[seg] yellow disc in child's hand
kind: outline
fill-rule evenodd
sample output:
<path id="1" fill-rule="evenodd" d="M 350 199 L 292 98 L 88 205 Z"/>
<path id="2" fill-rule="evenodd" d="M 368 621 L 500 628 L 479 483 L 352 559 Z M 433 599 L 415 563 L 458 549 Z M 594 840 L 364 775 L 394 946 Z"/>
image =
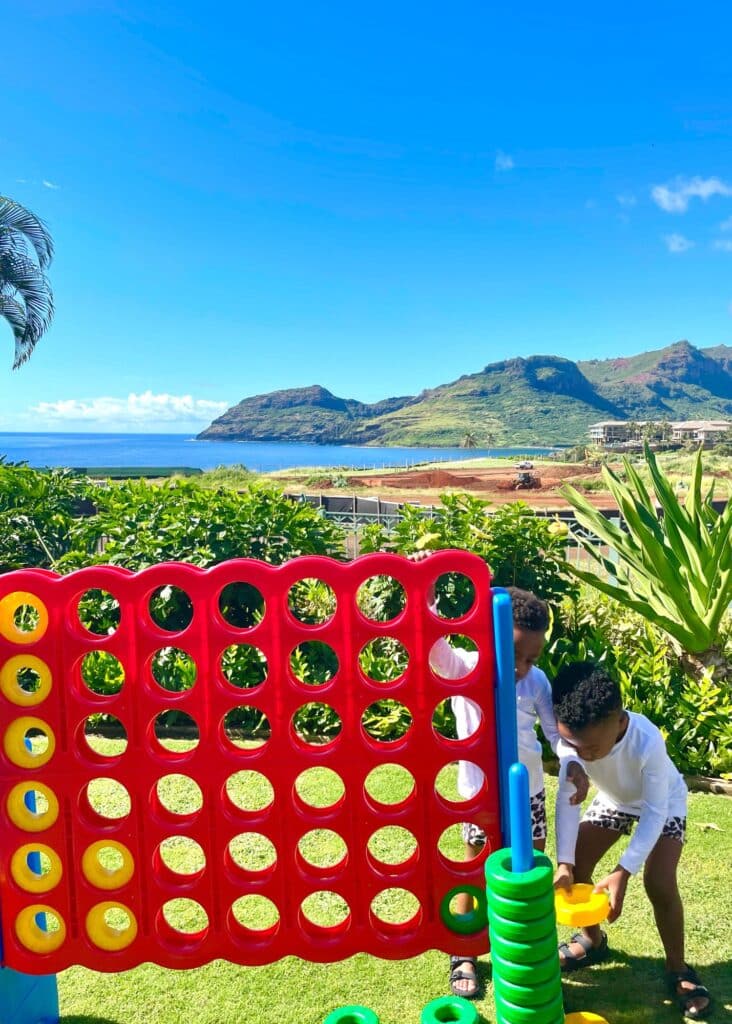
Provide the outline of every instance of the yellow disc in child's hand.
<path id="1" fill-rule="evenodd" d="M 582 883 L 575 883 L 570 890 L 559 889 L 555 891 L 555 904 L 557 923 L 574 927 L 586 927 L 600 923 L 609 915 L 609 898 L 606 892 L 594 893 L 592 884 Z"/>

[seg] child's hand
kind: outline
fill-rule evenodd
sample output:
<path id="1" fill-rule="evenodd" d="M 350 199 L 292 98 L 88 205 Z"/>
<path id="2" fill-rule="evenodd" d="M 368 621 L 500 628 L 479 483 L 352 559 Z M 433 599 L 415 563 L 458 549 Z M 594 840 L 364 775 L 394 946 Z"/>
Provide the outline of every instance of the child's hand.
<path id="1" fill-rule="evenodd" d="M 574 882 L 574 865 L 563 863 L 558 865 L 554 875 L 554 888 L 559 889 L 570 890 Z"/>
<path id="2" fill-rule="evenodd" d="M 575 792 L 569 799 L 570 805 L 577 805 L 582 804 L 586 797 L 589 790 L 589 778 L 581 765 L 577 761 L 573 761 L 568 764 L 566 775 L 567 780 L 573 784 L 575 788 Z"/>
<path id="3" fill-rule="evenodd" d="M 435 614 L 437 614 L 437 605 L 435 585 L 433 581 L 429 586 L 427 594 L 428 608 Z M 409 561 L 416 562 L 420 562 L 428 558 L 433 553 L 428 550 L 421 550 L 410 553 L 407 557 Z"/>
<path id="4" fill-rule="evenodd" d="M 610 911 L 608 915 L 608 922 L 611 923 L 618 919 L 622 912 L 626 890 L 630 874 L 626 869 L 619 865 L 611 873 L 597 883 L 594 887 L 594 892 L 608 891 L 610 905 Z"/>

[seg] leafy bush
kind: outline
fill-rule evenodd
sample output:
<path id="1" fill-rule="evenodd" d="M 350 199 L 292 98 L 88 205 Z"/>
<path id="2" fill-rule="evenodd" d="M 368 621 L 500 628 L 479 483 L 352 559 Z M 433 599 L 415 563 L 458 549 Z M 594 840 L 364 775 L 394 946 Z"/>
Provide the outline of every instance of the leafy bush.
<path id="1" fill-rule="evenodd" d="M 710 672 L 697 681 L 687 674 L 682 659 L 666 634 L 640 615 L 622 608 L 617 602 L 587 588 L 578 598 L 565 602 L 556 621 L 554 638 L 543 653 L 542 666 L 551 678 L 566 663 L 585 659 L 605 664 L 620 681 L 626 707 L 644 714 L 660 728 L 665 738 L 670 757 L 682 772 L 694 774 L 723 774 L 732 770 L 732 699 L 727 688 L 716 685 Z M 728 618 L 726 622 L 726 643 L 729 650 L 732 627 Z"/>
<path id="2" fill-rule="evenodd" d="M 50 568 L 69 551 L 72 545 L 71 533 L 79 503 L 85 497 L 86 483 L 66 470 L 36 471 L 24 465 L 8 464 L 0 461 L 0 572 L 33 567 Z"/>

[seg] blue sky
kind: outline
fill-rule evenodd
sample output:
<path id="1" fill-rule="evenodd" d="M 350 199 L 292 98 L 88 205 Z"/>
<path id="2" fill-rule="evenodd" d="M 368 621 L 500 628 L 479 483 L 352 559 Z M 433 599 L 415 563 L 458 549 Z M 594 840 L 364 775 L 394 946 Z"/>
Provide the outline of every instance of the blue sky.
<path id="1" fill-rule="evenodd" d="M 674 2 L 640 4 L 423 2 L 215 4 L 132 0 L 2 0 L 0 191 L 27 205 L 50 224 L 58 253 L 50 271 L 57 302 L 56 321 L 28 364 L 12 374 L 12 335 L 0 324 L 0 430 L 198 430 L 220 410 L 248 395 L 318 382 L 341 396 L 367 401 L 420 391 L 509 356 L 552 353 L 575 359 L 631 354 L 686 338 L 700 347 L 732 341 L 732 7 L 714 2 L 698 12 Z"/>

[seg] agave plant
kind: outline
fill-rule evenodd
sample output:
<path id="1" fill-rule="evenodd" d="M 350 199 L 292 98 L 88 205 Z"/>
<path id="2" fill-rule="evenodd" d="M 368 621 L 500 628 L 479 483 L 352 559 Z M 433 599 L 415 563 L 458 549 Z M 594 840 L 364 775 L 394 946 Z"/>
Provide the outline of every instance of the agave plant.
<path id="1" fill-rule="evenodd" d="M 15 338 L 15 354 L 13 368 L 17 368 L 29 358 L 38 341 L 49 326 L 53 315 L 53 295 L 45 271 L 53 258 L 53 243 L 47 228 L 35 215 L 13 200 L 0 196 L 0 315 L 9 322 Z M 35 259 L 29 254 L 35 252 Z"/>
<path id="2" fill-rule="evenodd" d="M 608 467 L 603 467 L 604 480 L 618 505 L 626 530 L 607 520 L 575 489 L 568 485 L 562 491 L 575 509 L 577 521 L 598 539 L 593 540 L 578 536 L 577 541 L 600 566 L 602 573 L 568 567 L 574 575 L 656 624 L 672 638 L 688 668 L 698 677 L 712 668 L 717 679 L 732 679 L 732 667 L 719 648 L 720 624 L 732 600 L 732 501 L 719 513 L 713 507 L 714 484 L 702 494 L 702 450 L 696 454 L 689 490 L 683 504 L 646 444 L 645 458 L 651 477 L 653 497 L 634 467 L 624 458 L 625 482 Z"/>

